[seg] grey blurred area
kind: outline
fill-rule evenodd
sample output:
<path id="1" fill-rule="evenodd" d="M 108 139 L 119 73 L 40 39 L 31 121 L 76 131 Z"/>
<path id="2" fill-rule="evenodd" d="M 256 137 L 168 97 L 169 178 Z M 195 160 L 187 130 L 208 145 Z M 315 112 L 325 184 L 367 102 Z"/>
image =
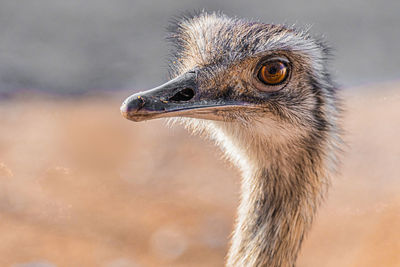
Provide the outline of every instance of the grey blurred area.
<path id="1" fill-rule="evenodd" d="M 335 57 L 332 65 L 337 81 L 344 87 L 400 79 L 400 0 L 338 0 L 334 1 L 306 0 L 289 1 L 241 0 L 220 1 L 208 0 L 192 0 L 188 1 L 174 0 L 141 1 L 127 0 L 71 0 L 67 1 L 55 0 L 0 0 L 0 93 L 5 94 L 29 90 L 37 90 L 65 94 L 71 94 L 124 89 L 139 90 L 155 86 L 167 79 L 168 47 L 165 42 L 166 28 L 171 18 L 184 12 L 204 9 L 208 11 L 220 10 L 231 16 L 245 17 L 271 23 L 279 23 L 296 24 L 300 26 L 311 25 L 312 34 L 324 36 L 334 49 Z"/>

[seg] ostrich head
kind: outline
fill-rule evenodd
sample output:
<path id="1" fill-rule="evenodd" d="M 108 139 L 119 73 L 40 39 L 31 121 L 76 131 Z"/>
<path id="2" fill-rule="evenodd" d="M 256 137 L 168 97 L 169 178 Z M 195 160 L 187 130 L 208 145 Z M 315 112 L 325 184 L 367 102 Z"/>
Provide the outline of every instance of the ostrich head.
<path id="1" fill-rule="evenodd" d="M 233 18 L 217 13 L 202 13 L 191 18 L 185 18 L 177 22 L 170 37 L 176 47 L 171 66 L 173 79 L 154 89 L 134 94 L 126 99 L 121 108 L 122 114 L 129 120 L 140 121 L 164 117 L 177 117 L 192 129 L 205 132 L 219 143 L 231 160 L 241 169 L 243 176 L 241 205 L 228 261 L 231 265 L 247 266 L 251 265 L 288 266 L 293 264 L 305 232 L 312 220 L 312 215 L 321 198 L 329 173 L 335 166 L 335 148 L 338 140 L 337 127 L 338 110 L 336 92 L 327 70 L 328 51 L 324 44 L 305 32 L 279 25 L 273 25 Z M 291 223 L 296 230 L 289 230 Z"/>
<path id="2" fill-rule="evenodd" d="M 157 88 L 135 94 L 126 99 L 121 108 L 122 115 L 133 121 L 139 121 L 165 117 L 181 117 L 196 118 L 184 121 L 197 129 L 222 128 L 225 134 L 238 136 L 242 140 L 257 142 L 260 137 L 275 138 L 274 143 L 279 142 L 296 141 L 292 138 L 319 137 L 329 130 L 331 120 L 335 118 L 334 101 L 335 92 L 326 65 L 328 54 L 326 47 L 320 42 L 313 39 L 306 32 L 298 31 L 281 26 L 230 18 L 221 14 L 211 14 L 203 13 L 195 17 L 179 21 L 170 36 L 177 49 L 174 54 L 171 65 L 173 79 Z"/>

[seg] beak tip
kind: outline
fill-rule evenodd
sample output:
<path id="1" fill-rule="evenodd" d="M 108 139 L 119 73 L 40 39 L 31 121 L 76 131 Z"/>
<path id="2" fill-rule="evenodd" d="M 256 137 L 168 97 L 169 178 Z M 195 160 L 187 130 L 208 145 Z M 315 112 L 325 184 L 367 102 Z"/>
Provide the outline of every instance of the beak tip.
<path id="1" fill-rule="evenodd" d="M 121 105 L 120 110 L 121 114 L 124 118 L 128 119 L 128 104 L 127 106 L 125 102 Z"/>
<path id="2" fill-rule="evenodd" d="M 137 109 L 135 105 L 132 105 L 132 101 L 126 101 L 130 99 L 128 97 L 128 99 L 124 101 L 120 108 L 120 112 L 122 116 L 126 119 L 137 122 L 143 121 L 144 120 L 143 116 L 139 116 L 141 115 L 137 113 Z"/>

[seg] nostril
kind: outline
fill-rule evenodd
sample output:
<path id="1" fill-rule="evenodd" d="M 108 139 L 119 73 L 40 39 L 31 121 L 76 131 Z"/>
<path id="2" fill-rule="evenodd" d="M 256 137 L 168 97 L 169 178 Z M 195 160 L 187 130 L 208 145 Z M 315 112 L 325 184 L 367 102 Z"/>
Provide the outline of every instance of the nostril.
<path id="1" fill-rule="evenodd" d="M 168 100 L 171 101 L 175 101 L 179 102 L 184 101 L 188 101 L 192 99 L 194 97 L 195 93 L 193 89 L 189 88 L 182 89 L 184 90 L 179 91 Z"/>

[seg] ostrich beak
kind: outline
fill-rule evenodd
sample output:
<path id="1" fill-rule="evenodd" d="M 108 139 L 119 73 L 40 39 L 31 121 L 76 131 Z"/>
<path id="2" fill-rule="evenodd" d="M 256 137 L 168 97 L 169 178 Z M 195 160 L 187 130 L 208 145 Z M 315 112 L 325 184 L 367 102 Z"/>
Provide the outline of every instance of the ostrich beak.
<path id="1" fill-rule="evenodd" d="M 231 110 L 239 107 L 245 105 L 243 102 L 220 99 L 210 99 L 210 97 L 203 96 L 199 92 L 196 80 L 196 72 L 190 71 L 158 87 L 147 91 L 134 94 L 128 97 L 123 103 L 120 109 L 122 114 L 125 118 L 136 122 L 164 117 L 189 117 L 216 120 L 221 120 L 221 116 L 217 115 L 223 108 L 226 112 L 227 109 Z"/>

